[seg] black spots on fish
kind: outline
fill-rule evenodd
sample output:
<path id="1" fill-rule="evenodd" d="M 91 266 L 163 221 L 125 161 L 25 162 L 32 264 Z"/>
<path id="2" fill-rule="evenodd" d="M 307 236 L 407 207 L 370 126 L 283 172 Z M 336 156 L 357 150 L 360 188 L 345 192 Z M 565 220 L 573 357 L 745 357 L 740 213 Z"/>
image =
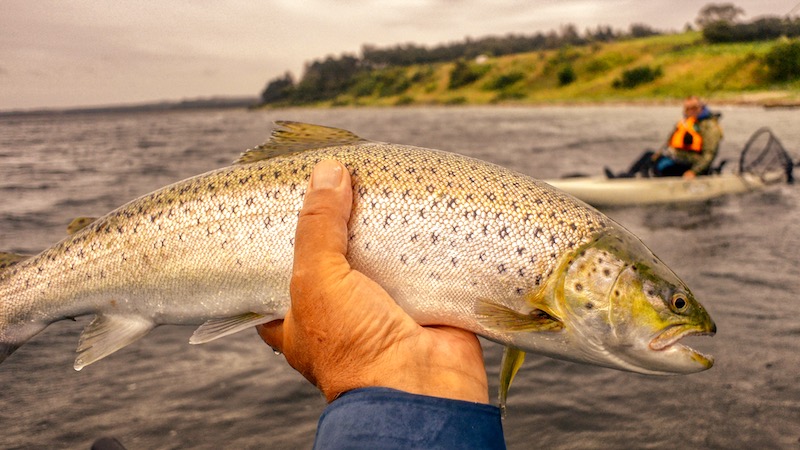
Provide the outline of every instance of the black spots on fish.
<path id="1" fill-rule="evenodd" d="M 524 278 L 526 274 L 524 268 L 519 268 L 517 271 L 517 273 L 518 277 L 523 278 Z"/>
<path id="2" fill-rule="evenodd" d="M 454 257 L 451 258 L 451 263 L 453 267 L 457 267 L 458 265 L 458 259 Z"/>
<path id="3" fill-rule="evenodd" d="M 431 184 L 427 185 L 426 188 L 425 188 L 427 192 L 432 194 L 433 193 L 435 192 L 435 186 Z"/>
<path id="4" fill-rule="evenodd" d="M 400 261 L 403 265 L 407 265 L 408 263 L 408 258 L 406 254 L 402 254 L 400 257 Z"/>
<path id="5" fill-rule="evenodd" d="M 518 287 L 514 289 L 516 290 L 515 291 L 516 295 L 520 296 L 524 294 L 525 290 L 522 288 Z"/>
<path id="6" fill-rule="evenodd" d="M 590 310 L 594 308 L 594 304 L 592 302 L 587 302 L 584 306 L 586 309 Z"/>
<path id="7" fill-rule="evenodd" d="M 508 227 L 502 227 L 498 234 L 501 239 L 506 239 L 510 234 Z"/>
<path id="8" fill-rule="evenodd" d="M 516 250 L 518 256 L 522 256 L 525 253 L 526 249 L 525 247 L 518 247 Z"/>
<path id="9" fill-rule="evenodd" d="M 603 275 L 606 277 L 610 277 L 611 273 L 611 270 L 607 268 L 603 269 Z M 602 260 L 601 261 L 602 263 Z"/>
<path id="10" fill-rule="evenodd" d="M 497 267 L 498 274 L 505 274 L 507 271 L 505 264 L 499 264 Z"/>
<path id="11" fill-rule="evenodd" d="M 440 237 L 436 232 L 433 232 L 431 235 L 431 243 L 435 245 L 439 243 Z"/>
<path id="12" fill-rule="evenodd" d="M 576 283 L 574 287 L 575 291 L 579 292 L 583 291 L 583 285 L 580 283 Z"/>
<path id="13" fill-rule="evenodd" d="M 417 233 L 415 233 L 410 237 L 411 242 L 418 242 L 419 236 Z"/>
<path id="14" fill-rule="evenodd" d="M 481 252 L 478 257 L 478 258 L 481 262 L 485 262 L 486 258 L 486 256 L 485 252 Z"/>
<path id="15" fill-rule="evenodd" d="M 497 201 L 497 197 L 495 193 L 493 192 L 486 192 L 484 195 L 488 201 L 493 202 Z"/>
<path id="16" fill-rule="evenodd" d="M 614 296 L 616 297 L 620 297 L 621 296 L 621 292 L 619 290 L 615 290 L 614 292 Z"/>
<path id="17" fill-rule="evenodd" d="M 474 232 L 471 231 L 465 235 L 465 240 L 466 242 L 470 242 L 473 240 Z"/>
<path id="18" fill-rule="evenodd" d="M 536 286 L 540 286 L 543 280 L 543 277 L 540 275 L 536 275 L 534 278 L 534 283 Z"/>

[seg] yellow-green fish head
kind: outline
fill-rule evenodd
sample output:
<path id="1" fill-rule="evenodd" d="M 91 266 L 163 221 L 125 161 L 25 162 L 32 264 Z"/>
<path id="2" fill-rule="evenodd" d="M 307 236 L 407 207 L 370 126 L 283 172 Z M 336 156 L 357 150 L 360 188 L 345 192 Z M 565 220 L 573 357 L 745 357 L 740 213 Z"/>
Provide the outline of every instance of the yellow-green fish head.
<path id="1" fill-rule="evenodd" d="M 555 294 L 562 298 L 564 325 L 563 333 L 569 333 L 569 340 L 579 347 L 584 354 L 582 359 L 601 365 L 646 374 L 687 374 L 705 370 L 713 366 L 713 359 L 679 342 L 682 338 L 692 335 L 714 335 L 716 328 L 714 322 L 686 285 L 643 244 L 637 238 L 623 230 L 611 230 L 581 249 L 566 262 L 561 292 Z"/>

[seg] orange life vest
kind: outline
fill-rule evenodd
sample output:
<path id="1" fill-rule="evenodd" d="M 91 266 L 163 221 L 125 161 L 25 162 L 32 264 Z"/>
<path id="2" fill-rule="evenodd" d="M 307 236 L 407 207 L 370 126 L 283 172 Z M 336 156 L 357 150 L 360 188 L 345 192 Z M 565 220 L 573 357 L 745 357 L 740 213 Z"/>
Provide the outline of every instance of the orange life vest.
<path id="1" fill-rule="evenodd" d="M 683 121 L 679 121 L 673 134 L 670 139 L 670 147 L 680 150 L 688 151 L 701 152 L 702 150 L 702 137 L 695 129 L 696 117 L 692 116 Z"/>

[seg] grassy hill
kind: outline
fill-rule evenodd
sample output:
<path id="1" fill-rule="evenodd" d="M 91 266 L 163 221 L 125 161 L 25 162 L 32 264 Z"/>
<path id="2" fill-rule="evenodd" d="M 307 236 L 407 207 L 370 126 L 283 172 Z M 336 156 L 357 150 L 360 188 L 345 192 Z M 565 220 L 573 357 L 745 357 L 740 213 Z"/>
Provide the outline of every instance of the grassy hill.
<path id="1" fill-rule="evenodd" d="M 481 57 L 474 60 L 404 67 L 388 67 L 363 74 L 348 92 L 320 105 L 380 105 L 385 106 L 419 104 L 441 105 L 452 104 L 566 104 L 620 102 L 669 102 L 694 94 L 714 102 L 769 104 L 800 104 L 800 80 L 781 83 L 770 82 L 763 58 L 779 41 L 721 44 L 707 44 L 698 31 L 679 34 L 656 36 L 645 38 L 497 57 Z"/>

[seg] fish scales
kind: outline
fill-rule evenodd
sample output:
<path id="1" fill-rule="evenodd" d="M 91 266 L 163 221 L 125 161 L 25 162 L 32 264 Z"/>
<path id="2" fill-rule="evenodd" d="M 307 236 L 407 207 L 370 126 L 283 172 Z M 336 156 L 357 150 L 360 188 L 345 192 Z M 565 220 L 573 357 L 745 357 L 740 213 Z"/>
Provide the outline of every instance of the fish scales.
<path id="1" fill-rule="evenodd" d="M 0 361 L 53 321 L 90 314 L 97 316 L 80 337 L 77 370 L 146 335 L 153 327 L 163 324 L 200 325 L 191 342 L 200 343 L 282 317 L 288 311 L 294 232 L 311 170 L 322 159 L 335 159 L 345 164 L 353 178 L 354 206 L 349 225 L 348 259 L 353 267 L 376 280 L 421 324 L 445 324 L 464 328 L 515 348 L 582 362 L 650 373 L 703 370 L 712 364 L 699 353 L 671 344 L 684 334 L 712 333 L 713 324 L 679 279 L 633 236 L 596 210 L 542 182 L 489 163 L 456 154 L 410 146 L 366 141 L 346 131 L 304 124 L 285 123 L 269 142 L 246 153 L 237 164 L 181 181 L 133 201 L 88 224 L 41 254 L 24 260 L 13 254 L 0 276 Z M 609 331 L 614 320 L 632 321 L 618 330 L 637 331 L 639 351 L 653 353 L 642 339 L 659 340 L 660 354 L 646 364 L 615 356 L 598 342 L 623 338 Z M 666 297 L 676 292 L 693 308 L 691 317 L 676 319 Z M 627 302 L 647 302 L 654 311 L 647 318 L 629 317 Z M 612 286 L 616 291 L 634 289 L 630 299 L 610 299 Z M 618 287 L 617 278 L 625 278 L 632 287 Z M 672 358 L 681 362 L 665 363 L 659 359 Z M 639 292 L 645 284 L 653 295 Z M 613 300 L 626 306 L 612 308 Z M 622 276 L 632 267 L 635 274 Z"/>

